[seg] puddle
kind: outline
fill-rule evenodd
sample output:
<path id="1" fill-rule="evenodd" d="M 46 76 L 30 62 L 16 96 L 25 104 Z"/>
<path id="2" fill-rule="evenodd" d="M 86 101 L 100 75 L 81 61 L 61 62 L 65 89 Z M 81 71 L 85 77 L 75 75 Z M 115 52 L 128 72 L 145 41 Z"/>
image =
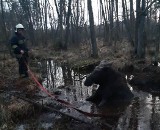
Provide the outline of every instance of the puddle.
<path id="1" fill-rule="evenodd" d="M 135 90 L 132 88 L 133 94 L 134 92 L 135 97 L 131 103 L 132 104 L 130 104 L 126 106 L 121 106 L 114 108 L 115 107 L 106 108 L 102 110 L 97 109 L 97 107 L 93 104 L 84 100 L 89 96 L 91 95 L 93 91 L 95 91 L 98 86 L 85 87 L 83 84 L 86 75 L 72 70 L 67 66 L 65 65 L 63 66 L 53 62 L 54 61 L 46 61 L 47 71 L 45 81 L 43 84 L 50 91 L 56 90 L 60 90 L 61 94 L 60 98 L 77 106 L 82 110 L 87 112 L 98 113 L 102 113 L 106 115 L 110 118 L 103 119 L 106 123 L 110 124 L 113 128 L 118 129 L 143 129 L 148 130 L 153 129 L 155 130 L 160 128 L 160 124 L 158 121 L 160 118 L 160 111 L 159 107 L 160 103 L 159 98 L 158 96 L 155 96 L 145 92 Z M 83 116 L 81 114 L 74 110 L 63 109 L 61 111 L 69 113 L 75 116 L 79 117 Z"/>

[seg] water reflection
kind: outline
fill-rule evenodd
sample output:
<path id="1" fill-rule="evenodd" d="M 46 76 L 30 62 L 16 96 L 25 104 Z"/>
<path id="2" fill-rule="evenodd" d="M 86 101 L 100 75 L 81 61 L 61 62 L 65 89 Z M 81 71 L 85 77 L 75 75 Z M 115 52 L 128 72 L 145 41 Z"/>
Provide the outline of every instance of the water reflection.
<path id="1" fill-rule="evenodd" d="M 62 67 L 61 67 L 56 63 L 55 63 L 51 60 L 44 60 L 41 62 L 41 66 L 42 76 L 44 79 L 43 85 L 47 87 L 48 89 L 52 89 L 58 86 L 63 85 L 64 85 L 63 76 L 63 74 Z"/>
<path id="2" fill-rule="evenodd" d="M 132 103 L 126 110 L 124 114 L 120 117 L 118 122 L 117 129 L 123 130 L 126 129 L 126 130 L 129 129 L 148 130 L 159 130 L 160 128 L 160 124 L 155 116 L 157 117 L 158 116 L 159 118 L 159 109 L 158 111 L 156 110 L 158 113 L 155 114 L 155 110 L 159 104 L 159 97 L 155 97 L 152 95 L 151 94 L 140 91 L 138 92 L 135 91 L 135 94 L 136 96 L 132 102 Z M 155 100 L 156 98 L 156 102 Z"/>
<path id="3" fill-rule="evenodd" d="M 123 105 L 110 107 L 107 107 L 103 109 L 99 109 L 93 104 L 89 102 L 88 102 L 84 100 L 94 92 L 98 86 L 96 85 L 89 87 L 84 86 L 83 84 L 86 75 L 78 72 L 73 71 L 68 65 L 64 64 L 60 64 L 56 63 L 51 60 L 47 61 L 43 61 L 41 64 L 43 70 L 43 76 L 45 77 L 45 81 L 43 83 L 44 86 L 51 91 L 55 89 L 59 89 L 63 92 L 60 96 L 60 98 L 74 104 L 75 106 L 80 107 L 78 108 L 87 112 L 98 113 L 106 114 L 106 118 L 99 118 L 98 120 L 104 121 L 105 122 L 109 124 L 114 128 L 112 129 L 123 130 L 133 129 L 144 130 L 156 130 L 160 129 L 160 122 L 159 124 L 160 116 L 160 101 L 158 96 L 155 96 L 145 92 L 134 90 L 134 88 L 133 87 L 133 92 L 135 96 L 133 100 L 130 104 Z M 63 109 L 61 111 L 70 113 L 78 117 L 83 116 L 79 113 L 71 109 Z M 86 118 L 85 116 L 82 118 Z"/>
<path id="4" fill-rule="evenodd" d="M 92 87 L 88 88 L 87 87 L 83 85 L 83 83 L 85 79 L 85 75 L 81 74 L 77 72 L 74 72 L 69 66 L 65 64 L 61 64 L 61 65 L 52 61 L 53 60 L 47 60 L 49 61 L 45 61 L 41 62 L 41 68 L 43 76 L 44 77 L 45 77 L 43 84 L 43 86 L 44 86 L 51 91 L 56 89 L 59 88 L 63 89 L 63 96 L 70 98 L 70 99 L 71 100 L 67 99 L 72 102 L 72 100 L 75 101 L 84 101 L 87 95 L 88 96 L 92 94 Z"/>

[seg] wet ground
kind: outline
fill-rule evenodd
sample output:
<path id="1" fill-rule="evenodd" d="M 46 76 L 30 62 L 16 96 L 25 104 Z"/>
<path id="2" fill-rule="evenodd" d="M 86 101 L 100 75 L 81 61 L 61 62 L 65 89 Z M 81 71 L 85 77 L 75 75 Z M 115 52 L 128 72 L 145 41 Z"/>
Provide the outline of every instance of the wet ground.
<path id="1" fill-rule="evenodd" d="M 51 130 L 49 129 L 61 130 L 84 129 L 82 130 L 95 129 L 100 129 L 106 130 L 110 129 L 123 130 L 130 130 L 128 129 L 135 130 L 160 130 L 160 103 L 159 96 L 156 96 L 149 93 L 138 90 L 135 90 L 131 85 L 130 87 L 135 96 L 130 104 L 115 106 L 107 106 L 102 109 L 97 108 L 97 106 L 90 102 L 84 100 L 94 92 L 98 86 L 95 85 L 90 87 L 87 87 L 83 85 L 85 78 L 88 73 L 81 72 L 77 72 L 71 69 L 66 65 L 55 63 L 51 60 L 38 63 L 39 69 L 41 70 L 42 76 L 44 80 L 42 85 L 51 93 L 55 92 L 59 94 L 58 98 L 70 103 L 75 107 L 86 112 L 91 113 L 98 113 L 106 116 L 104 117 L 89 117 L 71 108 L 67 107 L 60 103 L 58 103 L 50 97 L 45 94 L 45 93 L 41 91 L 37 94 L 43 97 L 40 101 L 43 101 L 43 104 L 51 106 L 59 105 L 58 110 L 62 112 L 72 116 L 87 123 L 80 123 L 74 120 L 64 120 L 66 119 L 60 120 L 64 117 L 61 114 L 48 111 L 28 121 L 23 122 L 17 125 L 15 129 L 18 130 L 34 129 L 38 129 Z M 97 122 L 104 124 L 100 126 L 96 127 Z M 87 122 L 92 122 L 88 126 Z"/>

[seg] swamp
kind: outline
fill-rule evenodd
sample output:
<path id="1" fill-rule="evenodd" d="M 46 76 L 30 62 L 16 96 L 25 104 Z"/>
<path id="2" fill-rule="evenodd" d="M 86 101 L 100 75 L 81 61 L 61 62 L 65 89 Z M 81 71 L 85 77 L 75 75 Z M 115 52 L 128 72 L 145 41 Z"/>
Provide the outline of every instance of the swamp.
<path id="1" fill-rule="evenodd" d="M 93 103 L 86 101 L 86 98 L 92 95 L 96 90 L 98 86 L 95 84 L 89 87 L 85 86 L 84 83 L 87 75 L 91 73 L 101 60 L 100 58 L 96 60 L 94 59 L 76 59 L 81 52 L 76 51 L 71 53 L 65 53 L 65 58 L 63 53 L 55 52 L 55 56 L 49 53 L 45 55 L 43 51 L 43 53 L 47 58 L 40 59 L 38 54 L 43 54 L 35 49 L 33 51 L 35 55 L 31 57 L 29 65 L 31 73 L 29 78 L 22 79 L 18 78 L 16 60 L 7 53 L 1 56 L 1 83 L 0 96 L 1 108 L 0 115 L 1 129 L 4 130 L 8 129 L 23 130 L 28 130 L 32 129 L 41 130 L 69 130 L 82 129 L 86 130 L 93 129 L 97 130 L 122 129 L 142 129 L 149 130 L 151 129 L 158 130 L 160 126 L 159 119 L 159 107 L 160 103 L 159 98 L 159 90 L 157 89 L 153 91 L 147 89 L 147 85 L 144 87 L 129 84 L 130 80 L 138 73 L 142 75 L 142 71 L 147 70 L 159 73 L 159 67 L 151 65 L 151 66 L 143 61 L 135 60 L 133 65 L 127 59 L 128 54 L 120 57 L 117 55 L 121 55 L 121 51 L 114 54 L 114 68 L 125 74 L 125 77 L 128 82 L 128 86 L 134 95 L 133 99 L 129 104 L 125 104 L 114 106 L 106 106 L 103 108 L 99 108 Z M 104 55 L 106 54 L 111 57 L 107 57 L 109 61 L 113 61 L 108 58 L 113 59 L 112 49 L 108 49 L 107 51 L 102 53 L 102 59 L 105 59 Z M 100 46 L 101 50 L 105 46 Z M 146 77 L 142 77 L 143 80 Z M 125 45 L 124 41 L 123 45 Z M 124 52 L 128 53 L 128 51 Z M 36 81 L 38 81 L 38 85 Z"/>
<path id="2" fill-rule="evenodd" d="M 160 34 L 160 0 L 60 0 L 0 0 L 0 130 L 96 130 L 160 130 L 160 56 L 159 52 Z M 100 66 L 103 60 L 109 66 Z M 99 103 L 93 102 L 93 99 L 99 100 Z M 116 103 L 117 98 L 120 102 Z"/>

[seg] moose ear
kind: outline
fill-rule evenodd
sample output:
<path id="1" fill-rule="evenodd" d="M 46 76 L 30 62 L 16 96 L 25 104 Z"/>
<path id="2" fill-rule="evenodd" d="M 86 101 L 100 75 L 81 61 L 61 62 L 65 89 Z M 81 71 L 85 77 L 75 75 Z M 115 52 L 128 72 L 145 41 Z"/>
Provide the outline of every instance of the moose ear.
<path id="1" fill-rule="evenodd" d="M 111 62 L 106 65 L 109 67 L 111 67 L 113 63 L 114 62 Z"/>
<path id="2" fill-rule="evenodd" d="M 106 60 L 102 60 L 98 66 L 95 66 L 97 67 L 93 70 L 97 71 L 101 71 L 102 69 L 107 67 L 107 68 L 112 66 L 112 63 L 114 62 L 107 62 Z"/>
<path id="3" fill-rule="evenodd" d="M 105 60 L 103 60 L 101 61 L 99 66 L 104 67 L 111 67 L 113 63 L 114 62 L 108 62 Z"/>

